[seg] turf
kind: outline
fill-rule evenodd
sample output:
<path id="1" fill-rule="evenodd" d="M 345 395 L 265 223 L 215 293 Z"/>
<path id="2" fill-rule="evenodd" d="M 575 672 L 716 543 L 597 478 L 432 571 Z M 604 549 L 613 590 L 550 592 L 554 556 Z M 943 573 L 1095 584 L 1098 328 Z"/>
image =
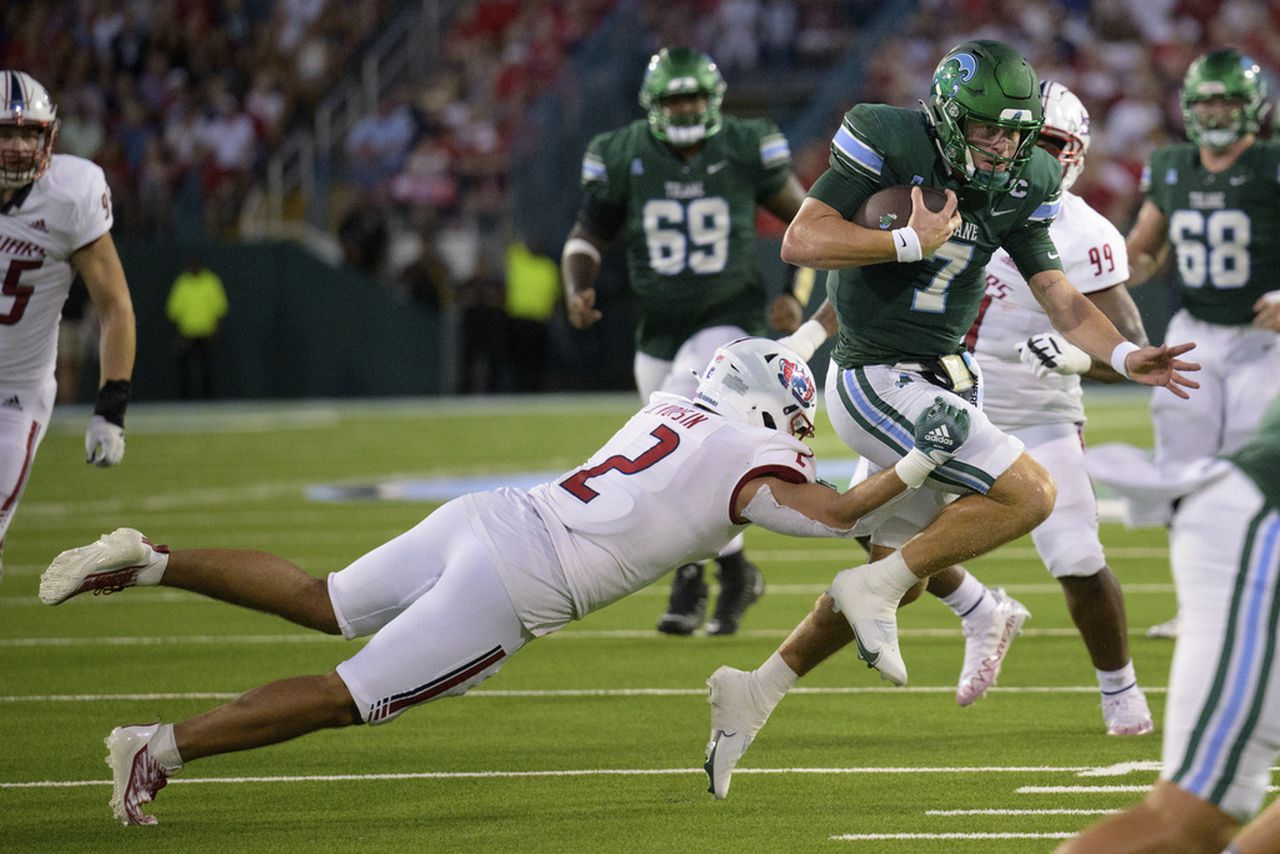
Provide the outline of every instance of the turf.
<path id="1" fill-rule="evenodd" d="M 103 738 L 115 724 L 189 716 L 266 680 L 328 670 L 355 648 L 263 615 L 160 588 L 78 599 L 52 610 L 35 600 L 39 572 L 55 554 L 125 524 L 178 547 L 253 547 L 276 552 L 320 575 L 417 523 L 434 505 L 400 501 L 311 502 L 306 488 L 327 483 L 356 487 L 387 479 L 565 470 L 586 458 L 633 408 L 628 397 L 481 402 L 429 401 L 243 406 L 135 407 L 125 465 L 106 471 L 85 467 L 79 448 L 83 410 L 58 412 L 6 544 L 0 623 L 0 851 L 174 850 L 183 852 L 409 850 L 1045 852 L 1098 814 L 953 814 L 978 810 L 1107 810 L 1134 802 L 1137 792 L 1019 791 L 1025 787 L 1146 786 L 1154 780 L 1159 738 L 1109 739 L 1102 730 L 1093 673 L 1057 589 L 1024 539 L 970 565 L 987 583 L 1004 585 L 1034 613 L 1008 660 L 999 688 L 970 709 L 957 708 L 952 694 L 963 647 L 956 618 L 934 600 L 913 605 L 900 616 L 912 685 L 892 691 L 847 650 L 802 681 L 752 746 L 725 802 L 711 800 L 700 765 L 708 727 L 703 681 L 720 663 L 751 668 L 772 651 L 838 569 L 862 560 L 849 544 L 785 538 L 752 530 L 748 552 L 764 569 L 772 587 L 735 638 L 664 638 L 651 630 L 665 603 L 665 581 L 531 646 L 473 693 L 414 710 L 391 725 L 320 733 L 285 745 L 193 763 L 151 805 L 159 827 L 121 829 L 110 820 Z M 1158 717 L 1173 644 L 1141 636 L 1174 609 L 1163 532 L 1103 529 L 1113 568 L 1127 587 L 1133 657 Z M 1149 443 L 1150 430 L 1141 396 L 1100 393 L 1091 399 L 1089 440 Z M 820 458 L 849 455 L 827 429 L 814 442 Z M 900 839 L 893 834 L 957 835 L 964 838 Z"/>

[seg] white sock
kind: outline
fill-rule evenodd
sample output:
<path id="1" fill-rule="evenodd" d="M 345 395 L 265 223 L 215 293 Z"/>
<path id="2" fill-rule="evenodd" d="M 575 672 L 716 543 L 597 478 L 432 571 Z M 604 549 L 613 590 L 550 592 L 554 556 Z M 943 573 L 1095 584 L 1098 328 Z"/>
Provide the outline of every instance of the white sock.
<path id="1" fill-rule="evenodd" d="M 152 553 L 145 568 L 139 571 L 137 578 L 137 585 L 142 586 L 158 585 L 167 567 L 169 552 L 167 548 L 163 546 L 159 549 L 152 547 Z"/>
<path id="2" fill-rule="evenodd" d="M 170 774 L 174 773 L 182 768 L 183 763 L 176 746 L 173 724 L 161 724 L 147 746 L 147 750 L 156 761 Z"/>
<path id="3" fill-rule="evenodd" d="M 868 573 L 867 582 L 872 591 L 895 603 L 921 579 L 912 572 L 898 549 L 887 557 L 867 565 L 864 571 Z"/>
<path id="4" fill-rule="evenodd" d="M 1102 694 L 1111 696 L 1137 686 L 1135 669 L 1131 660 L 1125 666 L 1117 670 L 1111 671 L 1095 670 Z"/>
<path id="5" fill-rule="evenodd" d="M 778 652 L 774 652 L 753 674 L 758 699 L 771 711 L 797 682 L 799 677 L 786 663 Z"/>
<path id="6" fill-rule="evenodd" d="M 981 619 L 989 615 L 996 606 L 995 598 L 988 595 L 988 589 L 977 579 L 962 568 L 963 580 L 956 590 L 941 600 L 958 616 L 965 620 Z"/>

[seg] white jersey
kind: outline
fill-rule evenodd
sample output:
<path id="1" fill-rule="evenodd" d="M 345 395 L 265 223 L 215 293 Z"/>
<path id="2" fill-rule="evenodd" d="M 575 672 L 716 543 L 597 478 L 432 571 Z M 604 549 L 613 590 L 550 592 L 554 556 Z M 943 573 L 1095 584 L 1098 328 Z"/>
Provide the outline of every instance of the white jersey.
<path id="1" fill-rule="evenodd" d="M 10 203 L 0 208 L 0 387 L 19 387 L 41 383 L 54 374 L 57 339 L 61 311 L 76 273 L 70 262 L 71 254 L 109 232 L 113 222 L 111 197 L 102 169 L 90 161 L 70 155 L 54 155 L 47 171 L 33 183 L 19 190 Z"/>
<path id="2" fill-rule="evenodd" d="M 548 613 L 550 587 L 563 583 L 573 607 L 572 617 L 579 618 L 655 581 L 673 568 L 689 562 L 713 558 L 722 547 L 750 523 L 734 514 L 735 500 L 741 488 L 751 479 L 765 474 L 793 482 L 814 482 L 816 470 L 812 452 L 798 440 L 776 431 L 727 419 L 697 407 L 687 398 L 655 392 L 648 405 L 629 420 L 585 465 L 531 490 L 528 498 L 547 531 L 558 567 L 550 567 L 540 544 L 526 555 L 495 554 L 497 568 L 525 625 L 536 635 L 550 628 L 538 615 Z M 502 521 L 482 519 L 490 541 L 513 542 L 501 534 Z"/>
<path id="3" fill-rule="evenodd" d="M 1052 374 L 1042 379 L 1020 362 L 1017 347 L 1031 336 L 1054 328 L 1006 251 L 998 250 L 986 267 L 986 296 L 967 342 L 980 362 L 984 379 L 984 410 L 997 427 L 1009 429 L 1061 422 L 1082 422 L 1084 418 L 1080 377 Z M 1124 238 L 1114 226 L 1076 194 L 1063 192 L 1061 212 L 1050 227 L 1050 234 L 1062 260 L 1067 279 L 1085 295 L 1123 284 L 1130 277 Z"/>

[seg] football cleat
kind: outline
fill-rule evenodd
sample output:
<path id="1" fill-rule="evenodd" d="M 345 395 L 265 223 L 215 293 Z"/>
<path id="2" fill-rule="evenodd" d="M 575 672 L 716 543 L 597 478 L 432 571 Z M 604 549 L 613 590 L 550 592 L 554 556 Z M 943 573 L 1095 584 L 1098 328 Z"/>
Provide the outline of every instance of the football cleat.
<path id="1" fill-rule="evenodd" d="M 708 701 L 711 706 L 711 731 L 704 766 L 709 782 L 708 791 L 718 799 L 727 797 L 734 769 L 768 718 L 771 709 L 762 710 L 752 693 L 753 673 L 722 666 L 716 670 L 708 680 Z"/>
<path id="2" fill-rule="evenodd" d="M 158 584 L 167 561 L 157 559 L 168 554 L 167 546 L 155 546 L 138 531 L 130 528 L 120 528 L 88 545 L 65 551 L 55 558 L 41 576 L 39 597 L 47 605 L 56 605 L 83 592 L 92 591 L 96 594 L 109 594 L 136 585 L 148 586 Z"/>
<path id="3" fill-rule="evenodd" d="M 712 619 L 705 626 L 706 635 L 735 635 L 746 609 L 763 595 L 765 588 L 765 581 L 762 573 L 754 564 L 744 561 L 744 571 L 740 573 L 727 573 L 722 569 L 718 574 L 720 582 L 720 591 Z"/>
<path id="4" fill-rule="evenodd" d="M 142 812 L 141 805 L 153 801 L 158 791 L 167 785 L 167 772 L 150 754 L 148 747 L 160 724 L 118 727 L 104 740 L 109 752 L 106 761 L 113 771 L 113 792 L 110 803 L 114 815 L 124 825 L 155 825 L 158 819 Z"/>
<path id="5" fill-rule="evenodd" d="M 899 686 L 907 683 L 907 672 L 899 647 L 896 619 L 897 601 L 890 601 L 872 591 L 866 581 L 868 573 L 867 567 L 842 570 L 834 578 L 828 592 L 835 604 L 835 610 L 843 614 L 853 630 L 858 655 L 869 667 L 878 671 L 883 679 Z"/>
<path id="6" fill-rule="evenodd" d="M 678 568 L 673 579 L 667 612 L 662 615 L 656 629 L 662 633 L 683 636 L 691 635 L 702 623 L 705 613 L 708 595 L 708 588 L 703 576 L 702 565 L 697 563 L 689 563 Z"/>
<path id="7" fill-rule="evenodd" d="M 1154 723 L 1144 694 L 1136 684 L 1123 691 L 1112 695 L 1102 694 L 1102 709 L 1108 735 L 1122 735 L 1133 736 L 1149 734 L 1154 731 Z"/>
<path id="8" fill-rule="evenodd" d="M 1179 615 L 1175 614 L 1175 616 L 1163 622 L 1149 627 L 1146 633 L 1147 638 L 1164 639 L 1176 639 L 1178 635 L 1179 625 Z"/>
<path id="9" fill-rule="evenodd" d="M 962 621 L 965 640 L 964 663 L 955 698 L 960 706 L 967 706 L 980 699 L 991 686 L 996 684 L 1002 664 L 1014 637 L 1021 633 L 1022 624 L 1030 617 L 1029 611 L 1019 602 L 1011 598 L 1000 587 L 987 592 L 996 599 L 996 607 L 984 618 Z"/>

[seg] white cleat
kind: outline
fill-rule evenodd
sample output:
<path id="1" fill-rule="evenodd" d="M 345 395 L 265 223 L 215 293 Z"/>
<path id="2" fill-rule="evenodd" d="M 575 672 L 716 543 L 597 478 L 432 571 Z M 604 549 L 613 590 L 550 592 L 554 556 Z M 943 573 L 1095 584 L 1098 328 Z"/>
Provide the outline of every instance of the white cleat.
<path id="1" fill-rule="evenodd" d="M 866 580 L 868 575 L 867 567 L 842 570 L 834 578 L 828 591 L 835 604 L 835 610 L 843 614 L 853 630 L 858 656 L 867 663 L 868 667 L 877 670 L 882 678 L 899 687 L 907 683 L 907 671 L 899 647 L 896 614 L 898 602 L 888 600 L 871 590 Z"/>
<path id="2" fill-rule="evenodd" d="M 110 803 L 114 816 L 124 825 L 155 825 L 158 819 L 142 812 L 142 805 L 152 801 L 159 790 L 167 784 L 167 775 L 164 769 L 151 755 L 148 749 L 149 742 L 158 730 L 159 724 L 154 725 L 118 727 L 104 740 L 109 752 L 106 761 L 113 773 L 113 792 Z"/>
<path id="3" fill-rule="evenodd" d="M 40 578 L 39 598 L 48 605 L 55 605 L 86 591 L 108 594 L 136 585 L 153 585 L 158 583 L 164 567 L 154 561 L 157 555 L 169 552 L 166 546 L 153 546 L 138 530 L 122 527 L 88 545 L 65 551 L 56 557 Z"/>
<path id="4" fill-rule="evenodd" d="M 1179 615 L 1175 614 L 1175 616 L 1161 623 L 1156 624 L 1152 626 L 1147 630 L 1146 635 L 1149 638 L 1160 639 L 1176 639 L 1178 635 L 1179 625 Z"/>
<path id="5" fill-rule="evenodd" d="M 1021 603 L 1007 595 L 1001 588 L 988 591 L 996 599 L 996 606 L 986 618 L 962 621 L 965 638 L 965 655 L 956 695 L 957 704 L 967 706 L 981 698 L 990 687 L 996 684 L 1003 661 L 1014 638 L 1021 633 L 1022 626 L 1031 614 Z"/>
<path id="6" fill-rule="evenodd" d="M 723 665 L 716 670 L 708 680 L 708 701 L 711 706 L 711 731 L 704 766 L 709 782 L 708 791 L 718 799 L 726 799 L 734 769 L 768 718 L 771 710 L 763 710 L 753 695 L 752 686 L 753 674 Z"/>
<path id="7" fill-rule="evenodd" d="M 1154 731 L 1154 723 L 1145 696 L 1136 684 L 1120 693 L 1102 696 L 1102 709 L 1108 735 L 1135 736 L 1148 734 Z"/>

